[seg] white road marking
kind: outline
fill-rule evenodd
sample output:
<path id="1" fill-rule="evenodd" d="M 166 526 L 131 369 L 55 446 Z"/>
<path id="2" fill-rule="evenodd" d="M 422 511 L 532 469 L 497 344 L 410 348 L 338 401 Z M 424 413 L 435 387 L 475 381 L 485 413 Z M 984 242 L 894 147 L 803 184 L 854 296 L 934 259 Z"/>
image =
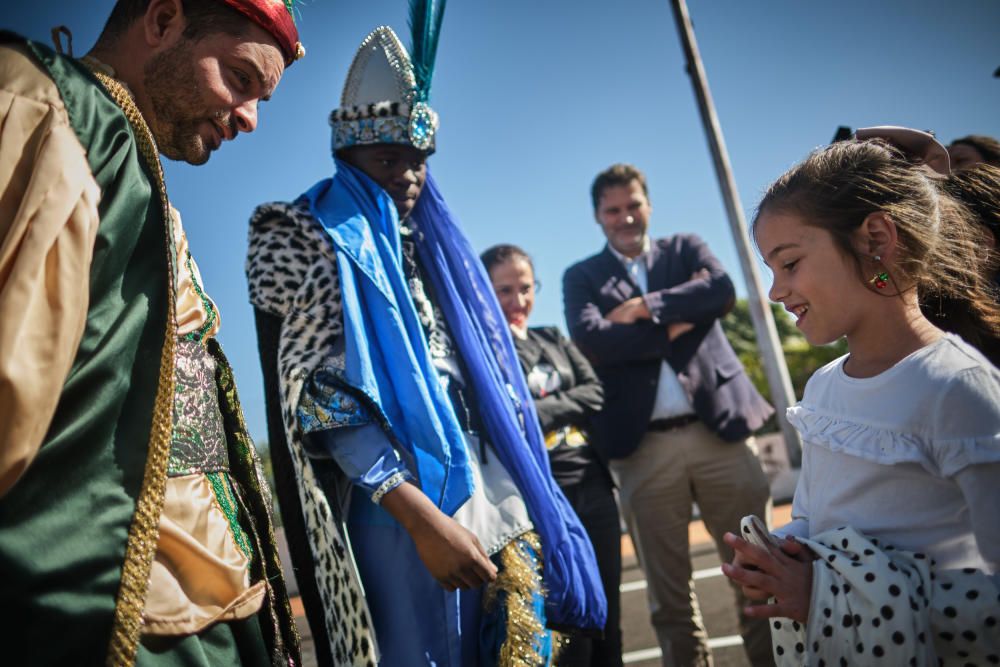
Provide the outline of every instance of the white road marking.
<path id="1" fill-rule="evenodd" d="M 649 660 L 661 658 L 663 654 L 658 646 L 654 648 L 644 649 L 623 654 L 623 664 L 629 664 Z M 728 636 L 713 638 L 709 638 L 708 645 L 710 649 L 714 649 L 738 646 L 742 645 L 743 641 L 741 636 L 737 635 Z"/>
<path id="2" fill-rule="evenodd" d="M 709 638 L 708 643 L 710 649 L 724 648 L 728 647 L 741 646 L 743 643 L 743 638 L 739 635 L 731 635 L 727 636 L 714 638 Z"/>
<path id="3" fill-rule="evenodd" d="M 646 649 L 631 652 L 623 654 L 622 658 L 624 664 L 626 664 L 661 658 L 662 656 L 662 650 L 657 646 L 656 648 Z"/>
<path id="4" fill-rule="evenodd" d="M 623 663 L 628 664 L 661 658 L 663 654 L 658 646 L 653 648 L 643 649 L 623 654 Z M 724 648 L 742 645 L 743 641 L 739 634 L 708 639 L 708 645 L 710 649 Z M 721 567 L 716 567 L 693 571 L 692 577 L 695 581 L 723 575 Z M 619 592 L 624 593 L 646 589 L 648 585 L 645 579 L 621 584 Z"/>
<path id="5" fill-rule="evenodd" d="M 647 582 L 645 579 L 636 581 L 623 583 L 620 586 L 620 593 L 626 593 L 635 591 L 639 590 L 643 590 L 647 588 Z"/>
<path id="6" fill-rule="evenodd" d="M 698 570 L 693 573 L 693 579 L 697 580 L 719 576 L 724 576 L 720 565 L 716 567 Z"/>
<path id="7" fill-rule="evenodd" d="M 718 576 L 722 576 L 722 572 L 721 567 L 716 567 L 693 571 L 693 580 L 705 579 Z M 627 582 L 620 585 L 620 592 L 625 593 L 639 590 L 643 590 L 647 588 L 647 580 L 637 580 L 639 581 Z"/>

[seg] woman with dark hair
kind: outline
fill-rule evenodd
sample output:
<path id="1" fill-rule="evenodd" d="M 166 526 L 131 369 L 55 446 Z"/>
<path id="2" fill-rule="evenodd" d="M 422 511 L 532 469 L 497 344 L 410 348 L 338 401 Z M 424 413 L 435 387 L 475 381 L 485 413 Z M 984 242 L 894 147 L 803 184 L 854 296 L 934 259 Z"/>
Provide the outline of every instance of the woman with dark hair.
<path id="1" fill-rule="evenodd" d="M 588 418 L 603 407 L 603 390 L 594 370 L 577 348 L 554 327 L 528 327 L 527 323 L 533 306 L 537 285 L 531 259 L 522 249 L 512 245 L 497 245 L 486 250 L 481 256 L 511 331 L 520 363 L 527 379 L 548 452 L 553 476 L 579 517 L 593 544 L 608 604 L 608 614 L 603 639 L 570 637 L 556 661 L 560 665 L 605 667 L 622 664 L 619 591 L 621 568 L 620 525 L 610 472 L 587 441 Z"/>
<path id="2" fill-rule="evenodd" d="M 984 162 L 970 169 L 953 172 L 942 184 L 944 190 L 951 196 L 963 204 L 975 216 L 975 221 L 984 225 L 993 237 L 986 242 L 991 242 L 994 248 L 1000 249 L 1000 165 L 995 166 Z"/>
<path id="3" fill-rule="evenodd" d="M 979 164 L 984 163 L 1000 167 L 1000 141 L 992 137 L 984 135 L 970 135 L 954 140 L 948 147 L 948 152 L 950 157 L 952 170 L 957 172 L 972 168 Z"/>

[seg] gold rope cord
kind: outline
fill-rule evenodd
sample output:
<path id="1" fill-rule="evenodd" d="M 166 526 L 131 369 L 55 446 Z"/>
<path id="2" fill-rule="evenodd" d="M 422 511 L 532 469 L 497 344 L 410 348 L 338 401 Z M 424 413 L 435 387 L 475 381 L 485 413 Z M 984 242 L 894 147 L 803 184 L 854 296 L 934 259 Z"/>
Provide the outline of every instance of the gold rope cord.
<path id="1" fill-rule="evenodd" d="M 173 241 L 171 217 L 162 168 L 153 135 L 125 86 L 88 63 L 84 62 L 122 110 L 133 130 L 139 151 L 153 175 L 162 206 L 167 246 L 167 315 L 157 388 L 143 480 L 127 542 L 120 586 L 115 609 L 111 639 L 106 664 L 113 667 L 133 665 L 136 658 L 150 573 L 158 542 L 158 524 L 163 507 L 171 437 L 174 390 L 175 332 L 175 309 L 174 270 L 171 253 Z"/>
<path id="2" fill-rule="evenodd" d="M 505 592 L 506 629 L 505 638 L 501 646 L 498 664 L 502 667 L 537 667 L 546 664 L 546 660 L 538 653 L 538 641 L 546 631 L 534 608 L 534 595 L 542 590 L 541 575 L 541 541 L 536 532 L 529 531 L 516 538 L 503 547 L 500 553 L 501 566 L 496 579 L 490 583 L 484 596 L 484 607 L 489 610 L 497 603 L 499 590 Z"/>

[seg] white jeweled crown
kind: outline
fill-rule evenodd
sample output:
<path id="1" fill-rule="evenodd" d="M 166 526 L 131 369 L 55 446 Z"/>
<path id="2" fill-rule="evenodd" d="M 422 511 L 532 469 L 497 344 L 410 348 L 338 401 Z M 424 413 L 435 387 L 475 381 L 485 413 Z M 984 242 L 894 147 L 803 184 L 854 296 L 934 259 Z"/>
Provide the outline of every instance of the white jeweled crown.
<path id="1" fill-rule="evenodd" d="M 429 154 L 435 151 L 435 137 L 438 126 L 438 116 L 426 103 L 417 99 L 417 83 L 410 57 L 393 30 L 386 26 L 380 26 L 370 33 L 362 42 L 349 69 L 339 107 L 330 114 L 330 123 L 333 129 L 332 144 L 333 151 L 352 146 L 384 143 L 410 145 Z"/>

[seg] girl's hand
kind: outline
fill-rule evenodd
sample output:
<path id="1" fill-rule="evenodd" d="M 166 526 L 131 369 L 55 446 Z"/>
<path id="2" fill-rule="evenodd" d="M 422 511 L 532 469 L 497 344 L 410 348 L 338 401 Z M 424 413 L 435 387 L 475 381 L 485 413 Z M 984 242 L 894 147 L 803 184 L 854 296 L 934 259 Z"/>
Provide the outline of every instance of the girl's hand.
<path id="1" fill-rule="evenodd" d="M 797 541 L 794 537 L 787 535 L 781 545 L 781 549 L 784 554 L 802 562 L 806 562 L 810 563 L 817 558 L 810 548 Z"/>
<path id="2" fill-rule="evenodd" d="M 733 564 L 723 564 L 722 568 L 725 575 L 739 584 L 747 598 L 758 600 L 775 597 L 775 603 L 749 606 L 744 609 L 745 615 L 754 618 L 786 617 L 804 624 L 808 620 L 812 583 L 812 562 L 815 557 L 807 547 L 786 538 L 782 548 L 770 547 L 766 549 L 752 545 L 732 533 L 725 533 L 724 540 L 735 552 Z"/>
<path id="3" fill-rule="evenodd" d="M 731 567 L 738 570 L 752 571 L 756 569 L 755 565 L 749 563 L 740 550 L 735 550 L 732 562 L 730 566 L 723 564 L 722 568 L 724 573 L 738 583 L 740 583 L 742 592 L 745 597 L 751 600 L 760 601 L 765 601 L 771 596 L 769 592 L 756 587 L 743 584 L 733 577 L 727 572 L 727 567 Z M 747 546 L 752 549 L 759 549 L 761 548 L 746 542 Z M 727 536 L 732 533 L 726 533 Z"/>

